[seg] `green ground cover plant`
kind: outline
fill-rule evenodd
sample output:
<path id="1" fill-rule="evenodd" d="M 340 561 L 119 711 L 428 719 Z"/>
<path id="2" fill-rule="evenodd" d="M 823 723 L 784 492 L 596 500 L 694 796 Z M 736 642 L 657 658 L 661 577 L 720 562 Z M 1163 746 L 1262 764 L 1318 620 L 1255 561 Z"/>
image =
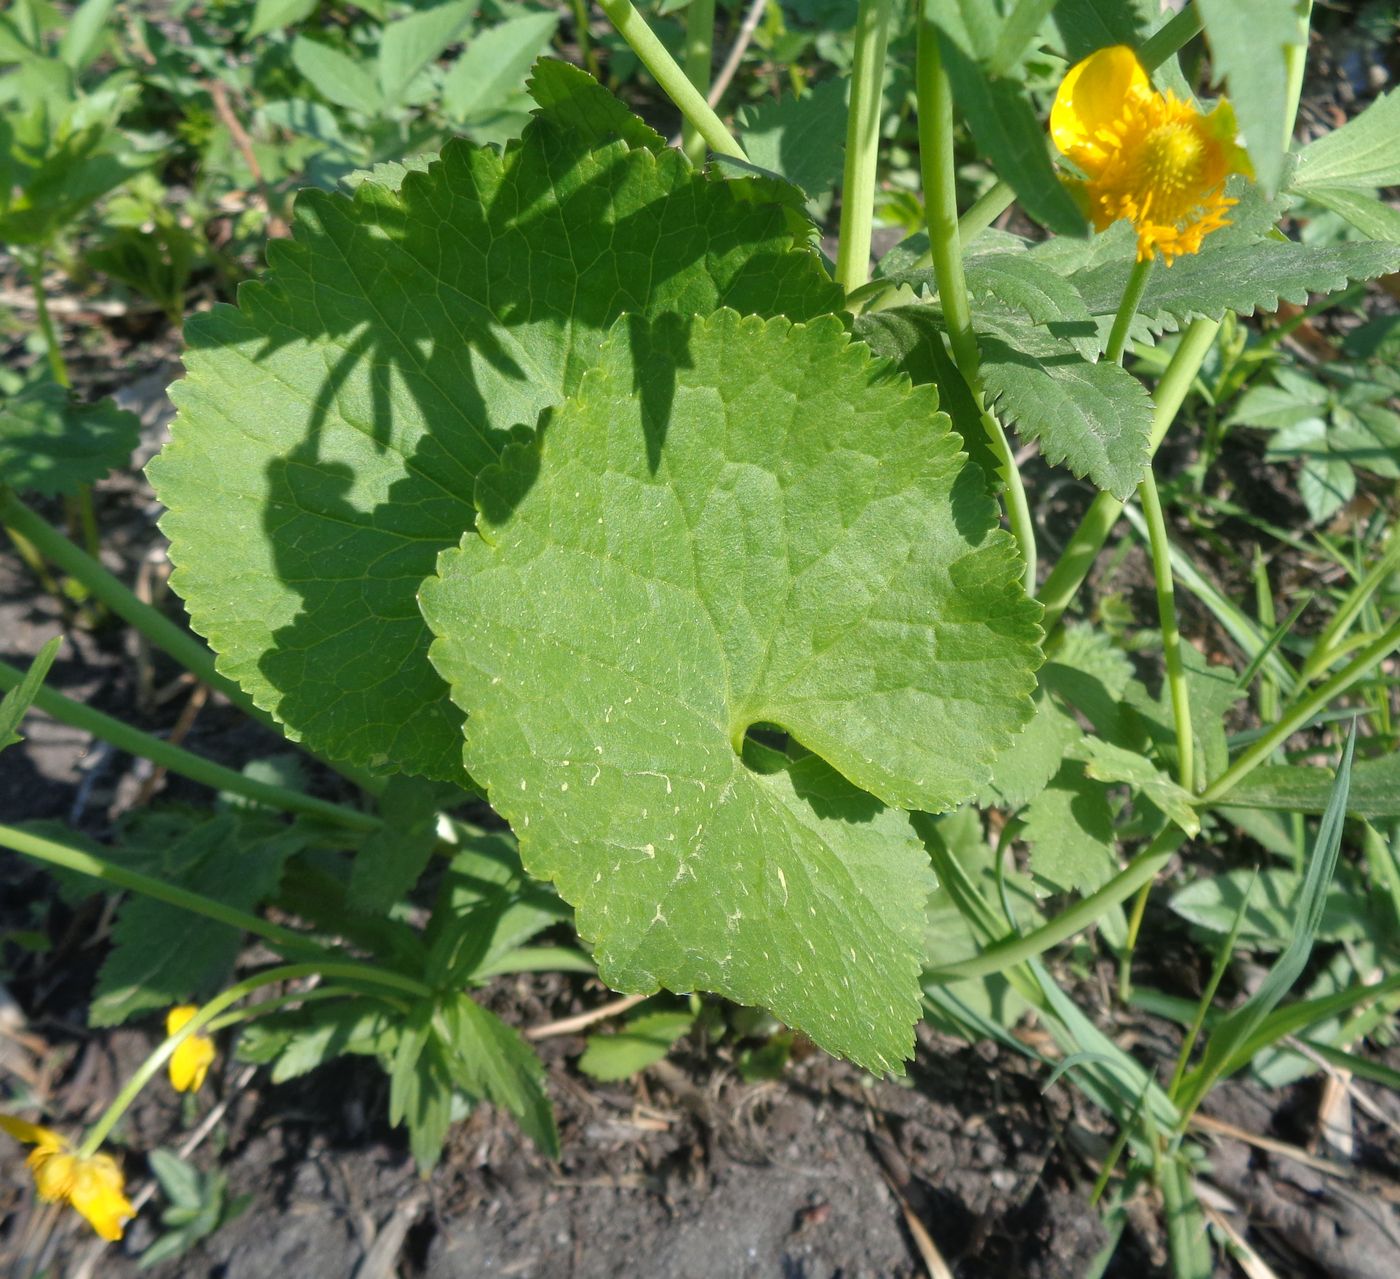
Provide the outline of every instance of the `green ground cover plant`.
<path id="1" fill-rule="evenodd" d="M 1400 992 L 1400 784 L 1392 658 L 1400 643 L 1395 316 L 1370 315 L 1316 368 L 1285 357 L 1286 326 L 1368 303 L 1365 283 L 1400 271 L 1394 95 L 1299 149 L 1292 147 L 1311 5 L 1201 0 L 1173 12 L 1097 0 L 863 0 L 839 45 L 808 6 L 774 19 L 758 50 L 777 64 L 816 52 L 776 99 L 723 118 L 707 100 L 716 7 L 602 0 L 618 65 L 680 112 L 684 145 L 672 146 L 604 83 L 586 20 L 524 5 L 324 6 L 289 0 L 191 10 L 188 48 L 121 6 L 89 0 L 66 15 L 36 2 L 0 20 L 7 100 L 0 236 L 31 273 L 46 364 L 7 384 L 0 408 L 0 521 L 40 582 L 74 604 L 119 618 L 301 752 L 270 766 L 231 771 L 41 687 L 55 642 L 25 671 L 0 663 L 0 748 L 16 744 L 30 705 L 216 789 L 210 808 L 150 810 L 101 847 L 49 825 L 0 825 L 0 844 L 54 868 L 64 892 L 89 878 L 124 893 L 89 1016 L 100 1027 L 187 1003 L 193 1008 L 76 1143 L 16 1118 L 6 1130 L 35 1147 L 36 1184 L 108 1232 L 126 1200 L 76 1190 L 131 1101 L 185 1046 L 237 1026 L 238 1054 L 286 1081 L 344 1053 L 377 1058 L 419 1168 L 432 1169 L 452 1123 L 482 1099 L 506 1108 L 543 1151 L 559 1150 L 542 1068 L 526 1040 L 475 997 L 494 976 L 533 969 L 588 973 L 648 1003 L 580 1063 L 598 1079 L 642 1070 L 697 1024 L 724 1033 L 720 998 L 774 1014 L 747 1067 L 780 1072 L 795 1032 L 875 1073 L 902 1072 L 920 1020 L 1029 1054 L 1111 1116 L 1120 1135 L 1096 1186 L 1116 1242 L 1140 1186 L 1160 1197 L 1177 1275 L 1213 1273 L 1191 1120 L 1217 1083 L 1246 1069 L 1277 1085 L 1330 1058 L 1393 1087 L 1394 1073 L 1348 1050 L 1387 1029 Z M 235 298 L 188 315 L 172 437 L 148 468 L 193 636 L 102 568 L 88 488 L 131 454 L 135 418 L 76 396 L 44 301 L 46 262 L 104 273 L 177 316 L 195 277 L 224 278 L 284 227 Z M 1263 464 L 1295 479 L 1303 526 L 1258 531 L 1332 563 L 1331 586 L 1279 619 L 1266 563 L 1240 561 L 1255 598 L 1229 599 L 1172 539 L 1172 512 L 1218 539 L 1205 475 L 1233 432 L 1261 433 Z M 1185 1038 L 1169 1080 L 1158 1079 L 1095 1024 L 1051 961 L 1095 945 L 1115 956 L 1118 1001 L 1181 1022 Z M 1154 886 L 1211 958 L 1206 994 L 1196 1003 L 1135 983 L 1133 964 Z M 1076 599 L 1121 519 L 1146 547 L 1156 615 L 1076 610 Z M 229 171 L 254 193 L 226 247 L 155 211 L 174 156 L 200 154 L 190 199 L 211 208 Z M 160 1256 L 191 1246 L 239 1208 L 167 1154 L 155 1167 L 170 1202 Z M 1070 477 L 1094 492 L 1071 535 L 1048 547 L 1034 486 Z M 1198 463 L 1158 484 L 1154 460 L 1188 402 L 1205 423 Z M 877 207 L 898 222 L 901 155 L 922 225 L 873 261 Z M 1263 870 L 1196 868 L 1190 851 L 1247 838 L 1266 851 Z M 1226 642 L 1209 655 L 1180 633 L 1178 586 Z M 235 97 L 253 120 L 229 152 L 202 127 Z M 1268 966 L 1247 998 L 1219 994 L 1239 956 Z M 309 764 L 337 773 L 356 798 L 337 804 L 307 790 Z M 160 93 L 179 102 L 173 129 L 132 124 Z M 34 497 L 67 500 L 75 539 L 41 518 Z M 1012 1031 L 1032 1016 L 1058 1050 L 1029 1049 Z M 1264 332 L 1241 321 L 1284 306 L 1297 317 Z M 538 54 L 569 29 L 578 62 Z M 249 935 L 276 958 L 242 964 Z M 991 226 L 1014 203 L 1021 233 Z M 839 221 L 829 258 L 818 221 Z"/>

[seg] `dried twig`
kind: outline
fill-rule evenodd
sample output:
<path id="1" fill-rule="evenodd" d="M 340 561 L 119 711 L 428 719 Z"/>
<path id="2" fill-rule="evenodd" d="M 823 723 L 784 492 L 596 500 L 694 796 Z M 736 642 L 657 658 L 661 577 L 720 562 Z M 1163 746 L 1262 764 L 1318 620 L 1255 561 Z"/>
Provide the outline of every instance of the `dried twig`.
<path id="1" fill-rule="evenodd" d="M 608 1018 L 621 1014 L 650 996 L 644 995 L 630 995 L 616 1000 L 587 1012 L 530 1028 L 524 1032 L 526 1038 L 533 1041 L 573 1033 Z"/>
<path id="2" fill-rule="evenodd" d="M 285 238 L 290 234 L 287 224 L 276 212 L 250 137 L 232 107 L 226 87 L 219 80 L 211 79 L 205 83 L 220 120 L 228 130 L 248 169 L 260 194 L 268 215 L 267 231 L 270 237 Z"/>

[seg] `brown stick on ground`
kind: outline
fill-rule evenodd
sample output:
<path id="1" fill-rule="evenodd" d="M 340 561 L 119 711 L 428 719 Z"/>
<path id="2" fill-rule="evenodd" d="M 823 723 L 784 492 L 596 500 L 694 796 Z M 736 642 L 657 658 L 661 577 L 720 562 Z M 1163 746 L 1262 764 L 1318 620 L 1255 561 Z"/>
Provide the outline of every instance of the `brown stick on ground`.
<path id="1" fill-rule="evenodd" d="M 226 87 L 220 81 L 211 79 L 205 83 L 220 120 L 229 131 L 252 177 L 267 211 L 269 237 L 284 238 L 291 234 L 288 225 L 275 211 L 263 173 L 252 146 L 252 141 L 232 107 Z"/>

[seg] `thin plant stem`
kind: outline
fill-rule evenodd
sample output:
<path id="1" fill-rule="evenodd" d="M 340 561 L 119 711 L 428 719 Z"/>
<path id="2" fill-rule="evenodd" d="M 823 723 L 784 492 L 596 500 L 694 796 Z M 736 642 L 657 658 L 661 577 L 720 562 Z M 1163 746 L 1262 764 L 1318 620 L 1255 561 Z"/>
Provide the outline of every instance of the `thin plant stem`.
<path id="1" fill-rule="evenodd" d="M 1006 182 L 999 180 L 972 204 L 959 220 L 959 232 L 961 243 L 965 245 L 994 222 L 1015 200 L 1015 192 Z"/>
<path id="2" fill-rule="evenodd" d="M 1122 514 L 1123 503 L 1108 493 L 1102 492 L 1097 495 L 1039 591 L 1039 598 L 1045 609 L 1042 625 L 1048 634 L 1055 630 Z M 1154 398 L 1155 407 L 1148 457 L 1155 453 L 1185 399 L 1214 341 L 1220 326 L 1218 320 L 1198 319 L 1190 324 L 1157 387 Z"/>
<path id="3" fill-rule="evenodd" d="M 382 820 L 374 815 L 307 795 L 297 790 L 257 780 L 203 758 L 172 743 L 142 731 L 49 688 L 39 688 L 33 705 L 52 718 L 88 733 L 132 755 L 148 759 L 159 766 L 214 789 L 240 795 L 250 801 L 290 813 L 319 818 L 341 828 L 369 833 L 382 827 Z M 0 692 L 15 687 L 23 677 L 23 671 L 0 661 Z"/>
<path id="4" fill-rule="evenodd" d="M 745 153 L 721 120 L 629 0 L 599 0 L 600 7 L 661 88 L 680 111 L 685 122 L 692 125 L 710 151 L 740 159 L 746 159 Z"/>
<path id="5" fill-rule="evenodd" d="M 65 388 L 71 388 L 71 378 L 61 348 L 61 344 L 47 305 L 47 296 L 43 281 L 44 263 L 44 249 L 38 248 L 31 257 L 25 257 L 24 261 L 32 286 L 39 329 L 44 340 L 49 366 L 55 381 Z"/>
<path id="6" fill-rule="evenodd" d="M 1120 1002 L 1126 1004 L 1131 996 L 1131 966 L 1137 940 L 1143 920 L 1153 881 L 1149 881 L 1140 888 L 1134 900 L 1128 921 L 1125 944 L 1119 959 L 1118 987 Z"/>
<path id="7" fill-rule="evenodd" d="M 274 945 L 304 952 L 321 950 L 313 938 L 275 924 L 202 895 L 119 865 L 106 859 L 11 826 L 0 825 L 0 845 L 40 862 L 77 872 L 118 888 L 135 892 L 262 938 Z"/>
<path id="8" fill-rule="evenodd" d="M 1286 708 L 1279 721 L 1242 753 L 1201 795 L 1202 802 L 1209 804 L 1223 800 L 1235 785 L 1262 763 L 1291 736 L 1331 702 L 1368 674 L 1400 645 L 1400 621 L 1396 621 L 1379 637 L 1364 649 L 1343 669 Z"/>
<path id="9" fill-rule="evenodd" d="M 1203 24 L 1199 9 L 1194 3 L 1188 3 L 1142 44 L 1138 51 L 1139 63 L 1150 73 L 1182 48 L 1202 30 Z"/>
<path id="10" fill-rule="evenodd" d="M 1037 557 L 1034 526 L 1025 490 L 1004 430 L 984 405 L 979 373 L 979 353 L 973 328 L 961 254 L 962 239 L 957 212 L 952 90 L 942 59 L 936 26 L 925 16 L 920 17 L 917 38 L 916 79 L 921 177 L 925 195 L 931 256 L 942 310 L 955 363 L 974 396 L 1004 484 L 1008 519 L 1022 555 L 1027 593 L 1035 592 Z"/>
<path id="11" fill-rule="evenodd" d="M 1011 937 L 990 946 L 977 955 L 927 972 L 923 980 L 927 983 L 945 984 L 1000 972 L 1037 955 L 1088 927 L 1114 906 L 1125 900 L 1162 870 L 1186 836 L 1173 825 L 1162 832 L 1116 876 L 1093 893 L 1083 898 L 1039 928 L 1023 936 Z"/>
<path id="12" fill-rule="evenodd" d="M 860 0 L 856 22 L 838 248 L 836 263 L 836 280 L 847 294 L 868 282 L 886 49 L 894 0 Z"/>
<path id="13" fill-rule="evenodd" d="M 215 670 L 213 653 L 202 643 L 151 606 L 139 600 L 131 590 L 93 558 L 32 511 L 9 490 L 0 490 L 0 524 L 25 538 L 44 557 L 82 585 L 95 598 L 200 679 L 219 692 L 244 711 L 268 722 L 268 717 L 258 710 L 242 690 Z"/>
<path id="14" fill-rule="evenodd" d="M 202 642 L 137 596 L 95 559 L 22 503 L 12 491 L 0 487 L 0 523 L 13 535 L 18 533 L 37 551 L 80 584 L 97 600 L 199 679 L 224 696 L 233 705 L 283 736 L 286 730 L 271 715 L 254 704 L 250 697 L 235 683 L 216 671 L 214 655 Z M 385 782 L 345 763 L 322 759 L 325 764 L 369 794 L 382 794 Z"/>
<path id="15" fill-rule="evenodd" d="M 696 90 L 707 99 L 711 80 L 715 16 L 715 0 L 691 0 L 686 10 L 685 70 L 687 77 Z M 687 119 L 682 126 L 682 150 L 697 167 L 704 162 L 706 151 L 704 139 L 697 128 Z"/>
<path id="16" fill-rule="evenodd" d="M 80 1159 L 91 1158 L 142 1090 L 161 1069 L 184 1040 L 199 1032 L 227 1008 L 263 986 L 313 976 L 358 981 L 406 992 L 421 998 L 431 997 L 432 991 L 421 983 L 393 972 L 361 964 L 327 962 L 287 965 L 268 970 L 235 984 L 206 1003 L 179 1031 L 165 1039 L 130 1077 L 112 1102 L 85 1136 L 76 1153 Z"/>
<path id="17" fill-rule="evenodd" d="M 1136 314 L 1155 262 L 1155 256 L 1136 262 L 1130 275 L 1109 335 L 1105 357 L 1111 363 L 1121 363 L 1132 322 Z"/>
<path id="18" fill-rule="evenodd" d="M 575 22 L 575 29 L 581 58 L 586 69 L 596 78 L 601 79 L 601 70 L 589 31 L 589 0 L 570 0 Z"/>
<path id="19" fill-rule="evenodd" d="M 1161 501 L 1150 464 L 1138 489 L 1140 502 L 1148 529 L 1154 580 L 1164 652 L 1166 675 L 1172 706 L 1178 756 L 1178 781 L 1183 788 L 1194 793 L 1193 738 L 1190 715 L 1189 690 L 1181 654 L 1181 642 L 1175 607 L 1171 556 Z"/>

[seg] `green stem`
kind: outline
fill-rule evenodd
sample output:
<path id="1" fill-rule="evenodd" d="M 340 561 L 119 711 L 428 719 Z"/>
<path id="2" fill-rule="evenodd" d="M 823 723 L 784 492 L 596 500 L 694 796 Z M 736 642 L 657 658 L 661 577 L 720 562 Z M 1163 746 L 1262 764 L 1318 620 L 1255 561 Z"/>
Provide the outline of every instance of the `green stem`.
<path id="1" fill-rule="evenodd" d="M 302 951 L 319 949 L 316 942 L 308 936 L 280 926 L 207 897 L 126 868 L 105 859 L 11 826 L 0 825 L 0 844 L 35 860 L 83 874 L 121 889 L 137 892 L 154 899 L 265 939 L 275 945 Z"/>
<path id="2" fill-rule="evenodd" d="M 1291 149 L 1296 116 L 1300 102 L 1305 70 L 1308 45 L 1308 32 L 1311 18 L 1312 0 L 1303 0 L 1299 20 L 1302 33 L 1301 43 L 1286 45 L 1283 51 L 1286 69 L 1286 109 L 1284 116 L 1283 146 L 1285 150 Z"/>
<path id="3" fill-rule="evenodd" d="M 629 0 L 599 0 L 600 7 L 666 94 L 681 112 L 684 121 L 693 127 L 711 151 L 739 159 L 746 159 L 745 153 L 721 120 L 652 31 L 645 20 Z"/>
<path id="4" fill-rule="evenodd" d="M 1202 30 L 1203 24 L 1198 7 L 1192 3 L 1188 3 L 1141 45 L 1138 51 L 1139 63 L 1150 73 L 1176 53 Z"/>
<path id="5" fill-rule="evenodd" d="M 1092 503 L 1040 590 L 1039 598 L 1045 609 L 1042 624 L 1048 635 L 1057 627 L 1122 513 L 1123 503 L 1109 493 L 1101 492 Z M 1149 445 L 1149 457 L 1155 453 L 1182 404 L 1206 357 L 1220 327 L 1218 321 L 1197 318 L 1187 329 L 1156 389 L 1154 417 Z"/>
<path id="6" fill-rule="evenodd" d="M 364 992 L 350 986 L 319 985 L 311 989 L 292 991 L 215 1017 L 205 1024 L 205 1032 L 210 1035 L 233 1026 L 270 1015 L 294 1004 L 300 1005 L 330 999 L 360 997 Z"/>
<path id="7" fill-rule="evenodd" d="M 1200 798 L 1207 804 L 1218 802 L 1253 769 L 1266 761 L 1271 754 L 1315 715 L 1366 675 L 1400 645 L 1400 620 L 1396 620 L 1379 638 L 1366 648 L 1347 666 L 1287 708 L 1279 721 L 1234 761 L 1226 771 L 1207 788 Z"/>
<path id="8" fill-rule="evenodd" d="M 320 818 L 342 828 L 366 832 L 380 830 L 383 820 L 373 815 L 304 794 L 300 791 L 247 777 L 243 773 L 224 767 L 67 697 L 51 688 L 40 688 L 33 704 L 51 717 L 105 741 L 130 754 L 149 759 L 152 763 L 214 789 L 229 792 L 282 811 Z M 0 693 L 16 686 L 23 677 L 23 671 L 0 661 Z"/>
<path id="9" fill-rule="evenodd" d="M 71 379 L 61 349 L 61 344 L 49 312 L 46 293 L 43 282 L 44 260 L 44 251 L 42 247 L 35 250 L 33 257 L 24 259 L 33 289 L 38 325 L 45 342 L 48 360 L 54 379 L 64 388 L 71 388 Z"/>
<path id="10" fill-rule="evenodd" d="M 1015 192 L 1006 182 L 999 180 L 972 204 L 959 220 L 959 232 L 961 243 L 965 245 L 994 222 L 1015 200 Z"/>
<path id="11" fill-rule="evenodd" d="M 91 1158 L 141 1091 L 161 1069 L 184 1040 L 199 1032 L 225 1009 L 263 986 L 313 976 L 348 979 L 405 991 L 421 998 L 432 997 L 429 988 L 409 978 L 365 965 L 341 963 L 307 963 L 283 966 L 265 971 L 236 984 L 209 1001 L 175 1034 L 166 1038 L 131 1076 L 110 1105 L 85 1136 L 76 1153 L 80 1159 Z"/>
<path id="12" fill-rule="evenodd" d="M 1175 608 L 1171 555 L 1163 511 L 1153 473 L 1149 464 L 1138 491 L 1149 534 L 1149 541 L 1168 685 L 1172 705 L 1178 755 L 1178 781 L 1183 788 L 1194 793 L 1193 737 L 1190 714 L 1189 690 L 1181 655 L 1181 641 Z"/>
<path id="13" fill-rule="evenodd" d="M 859 0 L 855 36 L 836 272 L 836 280 L 848 294 L 868 282 L 886 48 L 894 0 Z"/>
<path id="14" fill-rule="evenodd" d="M 1006 435 L 999 422 L 984 406 L 979 374 L 979 357 L 962 263 L 962 239 L 957 210 L 951 85 L 943 64 L 936 25 L 925 15 L 918 20 L 916 71 L 920 164 L 927 214 L 931 258 L 953 357 L 981 412 L 981 419 L 1004 482 L 1008 520 L 1022 555 L 1027 593 L 1035 591 L 1037 564 L 1035 532 L 1027 496 Z"/>
<path id="15" fill-rule="evenodd" d="M 688 79 L 701 95 L 707 94 L 711 83 L 713 46 L 715 19 L 715 0 L 691 0 L 686 11 L 685 71 Z M 698 168 L 705 160 L 705 143 L 697 128 L 687 119 L 682 127 L 682 150 Z"/>
<path id="16" fill-rule="evenodd" d="M 597 79 L 602 79 L 601 70 L 589 31 L 589 7 L 588 0 L 570 0 L 575 21 L 575 30 L 581 58 L 586 69 Z"/>
<path id="17" fill-rule="evenodd" d="M 153 607 L 139 600 L 120 580 L 25 505 L 9 490 L 0 488 L 0 524 L 21 536 L 47 559 L 84 586 L 90 594 L 201 680 L 246 712 L 268 723 L 270 718 L 256 708 L 238 686 L 215 671 L 214 656 L 208 648 Z"/>
<path id="18" fill-rule="evenodd" d="M 1124 948 L 1119 958 L 1119 973 L 1118 988 L 1120 1002 L 1126 1005 L 1131 997 L 1131 970 L 1132 960 L 1144 916 L 1153 881 L 1148 881 L 1139 889 L 1129 917 Z"/>
<path id="19" fill-rule="evenodd" d="M 1121 872 L 1098 890 L 1082 899 L 1038 929 L 1023 936 L 1010 937 L 967 959 L 926 972 L 923 981 L 944 984 L 1000 972 L 1037 955 L 1088 927 L 1114 906 L 1125 900 L 1160 872 L 1185 837 L 1180 830 L 1173 826 L 1165 830 Z"/>
<path id="20" fill-rule="evenodd" d="M 1105 357 L 1110 363 L 1121 363 L 1132 321 L 1135 317 L 1155 262 L 1155 256 L 1136 262 L 1130 275 L 1110 332 Z"/>

